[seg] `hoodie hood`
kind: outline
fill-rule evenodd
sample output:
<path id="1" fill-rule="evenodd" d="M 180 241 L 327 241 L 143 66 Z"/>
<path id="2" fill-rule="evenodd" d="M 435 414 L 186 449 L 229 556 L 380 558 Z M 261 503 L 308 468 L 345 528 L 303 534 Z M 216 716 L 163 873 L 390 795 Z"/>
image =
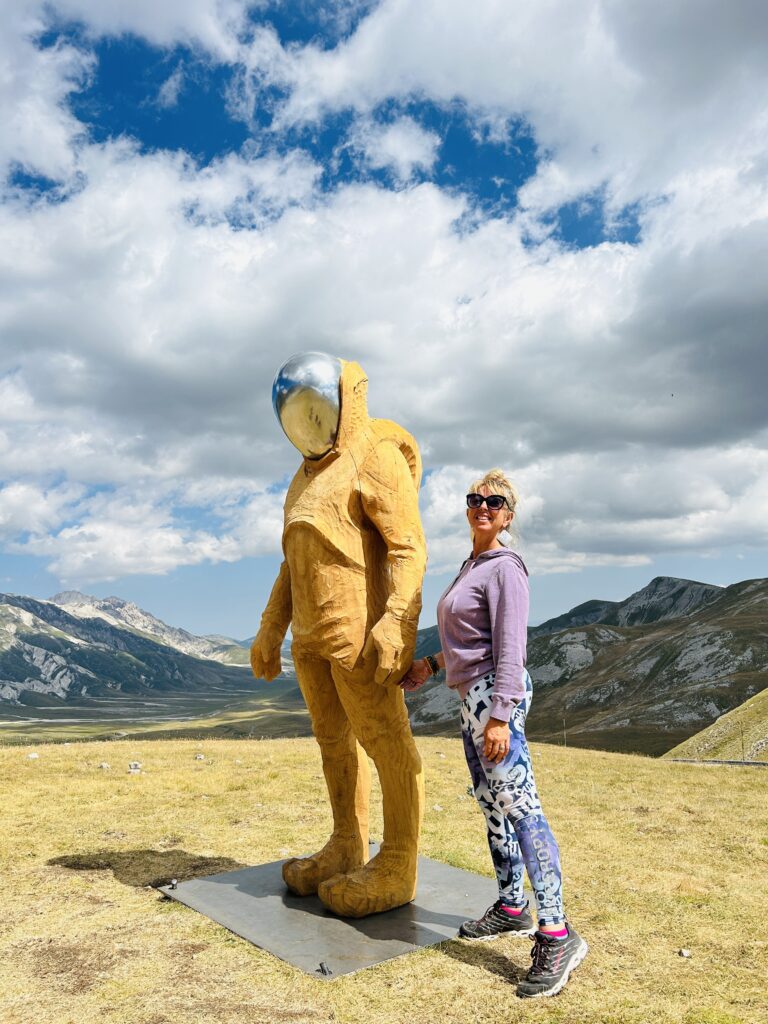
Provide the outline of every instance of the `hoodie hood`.
<path id="1" fill-rule="evenodd" d="M 520 555 L 508 548 L 503 547 L 498 549 L 494 549 L 480 553 L 475 561 L 489 560 L 494 558 L 505 557 L 511 558 L 515 560 L 523 570 L 528 577 L 529 573 Z M 470 554 L 468 561 L 473 559 L 471 554 Z"/>

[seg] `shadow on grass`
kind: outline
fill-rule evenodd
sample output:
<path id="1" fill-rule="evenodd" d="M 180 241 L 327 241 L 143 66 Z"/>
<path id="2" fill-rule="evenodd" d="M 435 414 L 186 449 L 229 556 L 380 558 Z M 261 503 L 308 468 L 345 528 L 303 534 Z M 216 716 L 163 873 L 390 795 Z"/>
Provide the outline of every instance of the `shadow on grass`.
<path id="1" fill-rule="evenodd" d="M 247 866 L 230 858 L 222 857 L 207 857 L 188 853 L 182 850 L 171 850 L 163 851 L 148 849 L 119 851 L 104 849 L 93 852 L 60 856 L 47 861 L 48 865 L 79 871 L 111 870 L 118 882 L 135 887 L 157 887 L 168 884 L 174 878 L 180 881 L 239 869 Z"/>
<path id="2" fill-rule="evenodd" d="M 464 942 L 456 940 L 440 944 L 437 948 L 445 955 L 462 963 L 486 970 L 488 973 L 495 974 L 510 983 L 517 983 L 524 978 L 529 968 L 529 945 L 516 940 L 516 944 L 510 952 L 515 958 L 515 963 L 510 959 L 510 955 L 506 955 L 485 942 Z"/>

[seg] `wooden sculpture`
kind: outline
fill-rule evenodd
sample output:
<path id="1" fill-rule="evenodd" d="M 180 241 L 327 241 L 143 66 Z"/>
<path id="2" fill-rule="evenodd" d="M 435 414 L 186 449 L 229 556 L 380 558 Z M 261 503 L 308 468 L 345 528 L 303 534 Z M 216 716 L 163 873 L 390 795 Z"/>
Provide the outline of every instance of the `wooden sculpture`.
<path id="1" fill-rule="evenodd" d="M 394 422 L 368 418 L 366 377 L 360 365 L 309 352 L 286 363 L 275 380 L 276 409 L 286 432 L 305 456 L 288 490 L 285 505 L 282 564 L 250 652 L 254 675 L 271 680 L 281 671 L 280 646 L 291 624 L 294 665 L 320 750 L 334 821 L 332 836 L 318 854 L 285 862 L 282 875 L 289 890 L 301 895 L 316 893 L 327 907 L 341 916 L 360 917 L 408 903 L 415 896 L 418 840 L 423 810 L 423 774 L 399 683 L 413 657 L 426 555 L 417 497 L 421 473 L 420 455 L 414 439 Z M 366 753 L 372 758 L 379 776 L 383 798 L 384 834 L 380 852 L 368 862 L 368 806 L 370 779 Z M 313 383 L 312 359 L 324 361 L 325 397 Z M 316 434 L 310 439 L 305 416 Z"/>

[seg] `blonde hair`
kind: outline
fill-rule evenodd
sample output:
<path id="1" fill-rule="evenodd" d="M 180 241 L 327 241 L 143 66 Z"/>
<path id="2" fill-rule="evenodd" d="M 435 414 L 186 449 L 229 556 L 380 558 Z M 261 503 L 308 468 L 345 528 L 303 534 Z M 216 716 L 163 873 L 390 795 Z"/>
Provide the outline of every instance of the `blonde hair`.
<path id="1" fill-rule="evenodd" d="M 470 484 L 469 492 L 479 492 L 481 488 L 486 487 L 491 493 L 502 495 L 508 503 L 508 511 L 515 515 L 519 497 L 517 490 L 502 470 L 498 468 L 494 468 L 485 473 L 482 477 L 477 479 Z M 517 534 L 512 528 L 512 522 L 503 530 L 513 539 L 517 539 Z"/>

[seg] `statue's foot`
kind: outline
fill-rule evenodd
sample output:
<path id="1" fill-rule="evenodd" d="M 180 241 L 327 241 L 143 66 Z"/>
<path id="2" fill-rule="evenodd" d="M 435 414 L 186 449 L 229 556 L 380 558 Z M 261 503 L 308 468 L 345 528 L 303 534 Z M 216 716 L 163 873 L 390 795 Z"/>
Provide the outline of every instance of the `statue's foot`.
<path id="1" fill-rule="evenodd" d="M 354 871 L 365 864 L 367 857 L 367 846 L 359 836 L 340 838 L 332 835 L 324 847 L 316 854 L 303 858 L 293 858 L 286 861 L 282 868 L 282 877 L 288 888 L 297 895 L 308 895 L 316 893 L 320 884 L 326 880 L 336 875 Z"/>
<path id="2" fill-rule="evenodd" d="M 415 897 L 417 880 L 416 857 L 395 852 L 389 853 L 382 851 L 366 865 L 349 873 L 341 874 L 322 882 L 317 891 L 323 904 L 339 916 L 357 918 L 389 910 L 408 903 Z"/>

